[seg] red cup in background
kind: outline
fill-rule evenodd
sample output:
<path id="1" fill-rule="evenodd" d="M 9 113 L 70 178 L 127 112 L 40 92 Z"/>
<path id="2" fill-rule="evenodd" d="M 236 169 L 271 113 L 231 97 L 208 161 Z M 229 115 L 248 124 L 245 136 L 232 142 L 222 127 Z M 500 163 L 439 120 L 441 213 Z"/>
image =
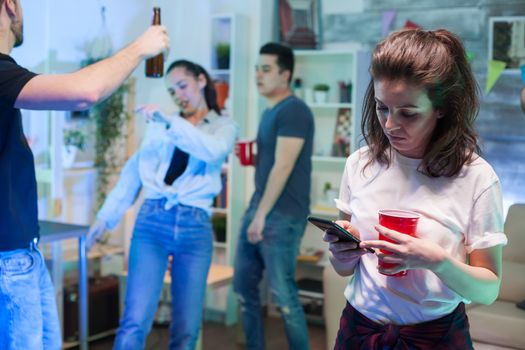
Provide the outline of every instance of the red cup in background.
<path id="1" fill-rule="evenodd" d="M 241 165 L 246 166 L 252 166 L 256 163 L 254 158 L 255 152 L 254 150 L 255 146 L 255 140 L 239 140 L 237 143 L 237 154 L 236 154 L 239 159 Z"/>
<path id="2" fill-rule="evenodd" d="M 379 219 L 379 225 L 383 226 L 389 229 L 405 234 L 416 237 L 416 231 L 418 222 L 420 215 L 414 212 L 405 210 L 390 210 L 386 209 L 378 211 Z M 397 266 L 397 264 L 387 263 L 379 261 L 379 266 L 383 268 L 391 268 Z M 406 276 L 407 271 L 403 271 L 393 274 L 383 274 L 388 276 L 399 277 Z M 390 242 L 397 243 L 380 234 L 378 239 Z M 380 251 L 385 254 L 393 254 L 389 251 L 381 249 Z"/>

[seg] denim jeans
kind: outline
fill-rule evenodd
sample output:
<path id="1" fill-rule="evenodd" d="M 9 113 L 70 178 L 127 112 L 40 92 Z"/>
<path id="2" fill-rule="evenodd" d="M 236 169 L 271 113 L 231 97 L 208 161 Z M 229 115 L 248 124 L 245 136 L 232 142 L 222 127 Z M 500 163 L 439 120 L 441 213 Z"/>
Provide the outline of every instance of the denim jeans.
<path id="1" fill-rule="evenodd" d="M 0 253 L 0 349 L 19 350 L 60 349 L 62 341 L 54 290 L 43 256 L 35 245 L 26 249 L 21 249 Z"/>
<path id="2" fill-rule="evenodd" d="M 298 350 L 309 349 L 308 334 L 303 308 L 299 301 L 295 278 L 296 260 L 306 223 L 305 218 L 291 218 L 275 213 L 271 213 L 266 220 L 263 235 L 263 240 L 256 244 L 251 244 L 247 239 L 247 228 L 253 218 L 253 210 L 248 210 L 243 219 L 236 255 L 234 281 L 234 289 L 239 297 L 241 308 L 241 317 L 246 338 L 246 349 L 265 349 L 263 321 L 259 291 L 259 285 L 265 268 L 273 302 L 277 305 L 283 318 L 289 349 Z"/>
<path id="3" fill-rule="evenodd" d="M 128 275 L 124 314 L 121 320 L 113 349 L 134 350 L 144 348 L 146 338 L 151 329 L 162 289 L 169 256 L 172 255 L 171 272 L 172 315 L 169 349 L 194 349 L 201 325 L 207 276 L 212 256 L 212 233 L 210 219 L 207 212 L 199 208 L 177 205 L 168 210 L 164 209 L 165 199 L 146 200 L 140 210 L 136 222 L 131 243 L 128 267 Z"/>

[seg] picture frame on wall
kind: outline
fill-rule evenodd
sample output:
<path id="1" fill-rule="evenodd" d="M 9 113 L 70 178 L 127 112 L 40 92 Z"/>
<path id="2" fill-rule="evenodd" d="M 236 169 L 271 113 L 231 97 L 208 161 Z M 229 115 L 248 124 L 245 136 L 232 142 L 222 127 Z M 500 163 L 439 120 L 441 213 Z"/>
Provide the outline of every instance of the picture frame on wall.
<path id="1" fill-rule="evenodd" d="M 339 108 L 337 112 L 336 122 L 334 130 L 334 134 L 333 139 L 331 157 L 348 157 L 351 153 L 350 145 L 351 141 L 350 136 L 352 132 L 351 130 L 352 118 L 352 110 L 349 108 Z"/>
<path id="2" fill-rule="evenodd" d="M 289 46 L 294 49 L 322 49 L 322 21 L 321 0 L 275 0 L 275 16 L 276 22 L 275 41 L 280 42 Z"/>
<path id="3" fill-rule="evenodd" d="M 501 61 L 506 63 L 505 71 L 519 71 L 521 66 L 525 65 L 525 16 L 507 16 L 503 17 L 489 17 L 489 61 L 494 60 Z"/>

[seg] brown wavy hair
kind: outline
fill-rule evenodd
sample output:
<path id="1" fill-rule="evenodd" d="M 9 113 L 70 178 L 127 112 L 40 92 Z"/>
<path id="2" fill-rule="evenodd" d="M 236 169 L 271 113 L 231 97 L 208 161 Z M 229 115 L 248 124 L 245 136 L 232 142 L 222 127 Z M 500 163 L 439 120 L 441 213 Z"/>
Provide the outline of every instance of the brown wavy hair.
<path id="1" fill-rule="evenodd" d="M 479 110 L 479 89 L 468 62 L 465 50 L 459 38 L 454 34 L 444 29 L 429 31 L 418 29 L 407 29 L 392 33 L 375 47 L 370 68 L 371 80 L 365 93 L 361 129 L 370 152 L 370 159 L 367 166 L 376 161 L 382 164 L 390 165 L 391 146 L 383 131 L 376 114 L 374 80 L 400 80 L 426 90 L 433 107 L 441 112 L 443 117 L 438 120 L 419 167 L 419 171 L 431 177 L 452 177 L 458 174 L 463 166 L 471 162 L 480 151 L 477 141 L 477 136 L 473 124 Z"/>

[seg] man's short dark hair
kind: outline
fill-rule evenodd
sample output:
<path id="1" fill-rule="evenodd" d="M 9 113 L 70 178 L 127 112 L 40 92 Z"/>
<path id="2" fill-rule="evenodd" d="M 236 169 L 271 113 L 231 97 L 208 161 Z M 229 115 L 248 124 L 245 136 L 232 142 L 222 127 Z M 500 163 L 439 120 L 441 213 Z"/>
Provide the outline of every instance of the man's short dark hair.
<path id="1" fill-rule="evenodd" d="M 294 68 L 294 56 L 293 52 L 290 47 L 284 45 L 279 43 L 271 42 L 264 45 L 260 48 L 259 54 L 277 55 L 277 64 L 279 67 L 281 72 L 285 70 L 290 70 L 290 75 L 288 81 L 289 83 L 292 79 Z"/>

